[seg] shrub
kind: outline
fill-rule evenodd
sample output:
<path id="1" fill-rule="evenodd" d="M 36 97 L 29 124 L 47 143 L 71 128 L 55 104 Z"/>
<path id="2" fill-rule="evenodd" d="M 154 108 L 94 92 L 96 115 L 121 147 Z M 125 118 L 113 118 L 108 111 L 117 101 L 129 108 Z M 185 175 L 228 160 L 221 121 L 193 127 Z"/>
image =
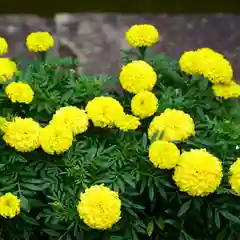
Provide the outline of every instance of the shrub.
<path id="1" fill-rule="evenodd" d="M 170 239 L 175 240 L 240 239 L 240 208 L 239 204 L 240 188 L 240 161 L 239 157 L 240 133 L 240 122 L 239 85 L 232 81 L 231 66 L 223 56 L 209 49 L 201 49 L 191 53 L 184 53 L 179 62 L 171 60 L 163 53 L 153 53 L 148 47 L 157 41 L 158 33 L 151 27 L 145 25 L 128 30 L 127 38 L 134 49 L 122 51 L 124 67 L 120 74 L 120 79 L 106 76 L 78 76 L 74 70 L 66 68 L 72 61 L 68 59 L 47 60 L 45 52 L 40 52 L 40 58 L 32 61 L 24 71 L 16 70 L 16 66 L 9 60 L 0 61 L 0 72 L 2 85 L 0 95 L 1 133 L 0 191 L 1 239 L 82 239 L 86 240 L 101 239 L 118 240 L 129 239 Z M 38 40 L 38 33 L 27 39 L 31 51 L 48 50 L 53 44 L 51 36 L 45 33 L 46 39 Z M 148 38 L 151 33 L 155 35 Z"/>

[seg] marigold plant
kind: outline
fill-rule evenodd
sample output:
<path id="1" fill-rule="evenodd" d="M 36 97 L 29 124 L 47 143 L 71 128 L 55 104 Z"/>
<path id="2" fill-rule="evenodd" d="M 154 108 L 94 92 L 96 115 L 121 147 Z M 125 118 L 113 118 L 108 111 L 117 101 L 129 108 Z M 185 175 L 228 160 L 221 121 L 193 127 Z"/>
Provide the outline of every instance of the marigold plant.
<path id="1" fill-rule="evenodd" d="M 0 239 L 20 240 L 33 239 L 70 240 L 80 239 L 87 240 L 141 240 L 148 239 L 159 240 L 232 240 L 240 238 L 240 163 L 240 118 L 239 85 L 232 79 L 233 71 L 230 63 L 223 55 L 209 48 L 203 48 L 183 53 L 179 60 L 169 59 L 165 54 L 152 52 L 148 47 L 157 42 L 160 36 L 156 28 L 150 25 L 135 25 L 127 31 L 126 38 L 133 49 L 122 52 L 123 67 L 118 77 L 104 76 L 80 76 L 68 67 L 78 63 L 70 59 L 46 59 L 46 51 L 54 45 L 53 37 L 48 33 L 31 33 L 26 39 L 26 44 L 30 52 L 40 51 L 39 61 L 34 58 L 26 69 L 21 69 L 21 62 L 14 62 L 7 58 L 0 58 L 0 79 L 2 93 L 0 99 L 0 219 Z M 2 41 L 0 48 L 2 53 L 6 50 Z M 123 89 L 110 88 L 113 84 Z"/>

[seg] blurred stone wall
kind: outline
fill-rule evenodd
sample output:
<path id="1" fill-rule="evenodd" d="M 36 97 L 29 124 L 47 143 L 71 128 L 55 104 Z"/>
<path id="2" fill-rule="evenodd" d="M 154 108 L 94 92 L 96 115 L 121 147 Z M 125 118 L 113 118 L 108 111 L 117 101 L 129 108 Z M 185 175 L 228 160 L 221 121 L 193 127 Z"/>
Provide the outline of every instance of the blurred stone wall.
<path id="1" fill-rule="evenodd" d="M 69 56 L 76 57 L 83 62 L 88 62 L 80 69 L 82 73 L 91 74 L 118 74 L 121 64 L 119 50 L 130 48 L 124 38 L 126 30 L 132 25 L 138 23 L 149 23 L 154 25 L 159 30 L 161 37 L 161 41 L 153 47 L 157 51 L 165 52 L 170 56 L 174 58 L 179 57 L 183 51 L 194 49 L 201 47 L 209 47 L 224 54 L 227 59 L 229 59 L 233 66 L 235 74 L 235 79 L 240 79 L 240 33 L 238 29 L 240 25 L 240 15 L 228 14 L 224 14 L 178 15 L 158 14 L 160 15 L 148 14 L 133 15 L 113 14 L 90 14 L 72 14 L 64 13 L 55 15 L 54 19 L 46 19 L 33 15 L 0 15 L 0 36 L 4 37 L 9 41 L 10 47 L 9 56 L 22 56 L 31 57 L 32 55 L 28 53 L 25 47 L 25 38 L 27 34 L 33 31 L 48 31 L 52 33 L 56 40 L 55 53 L 61 56 Z"/>

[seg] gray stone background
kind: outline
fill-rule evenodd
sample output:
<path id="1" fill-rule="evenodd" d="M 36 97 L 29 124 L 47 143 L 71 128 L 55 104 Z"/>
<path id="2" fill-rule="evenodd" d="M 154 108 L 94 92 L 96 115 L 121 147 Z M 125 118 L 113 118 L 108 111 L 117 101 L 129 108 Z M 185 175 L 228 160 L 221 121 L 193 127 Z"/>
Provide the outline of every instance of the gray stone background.
<path id="1" fill-rule="evenodd" d="M 129 47 L 125 39 L 125 32 L 131 25 L 139 23 L 148 23 L 152 24 L 159 30 L 161 38 L 160 42 L 154 46 L 155 51 L 162 52 L 166 52 L 170 57 L 177 58 L 183 51 L 194 49 L 201 47 L 209 47 L 224 54 L 227 59 L 229 59 L 233 66 L 235 79 L 240 79 L 240 15 L 217 13 L 219 14 L 182 15 L 180 14 L 175 15 L 161 14 L 156 15 L 152 14 L 129 15 L 100 13 L 98 14 L 84 13 L 74 14 L 63 13 L 55 15 L 54 19 L 47 19 L 41 18 L 35 15 L 0 15 L 0 36 L 4 37 L 8 40 L 10 47 L 9 56 L 14 57 L 18 56 L 31 58 L 33 55 L 28 53 L 25 46 L 25 38 L 30 32 L 37 31 L 48 31 L 53 34 L 56 44 L 54 50 L 56 54 L 66 57 L 66 56 L 77 57 L 80 61 L 87 62 L 79 71 L 86 74 L 118 74 L 121 65 L 119 49 L 129 49 Z"/>

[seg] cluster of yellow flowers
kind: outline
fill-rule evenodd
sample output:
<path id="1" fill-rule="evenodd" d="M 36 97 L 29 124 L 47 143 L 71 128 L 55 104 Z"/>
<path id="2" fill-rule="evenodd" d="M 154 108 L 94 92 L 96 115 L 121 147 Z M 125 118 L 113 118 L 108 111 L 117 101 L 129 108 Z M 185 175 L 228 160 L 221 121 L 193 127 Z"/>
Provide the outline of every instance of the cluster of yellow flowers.
<path id="1" fill-rule="evenodd" d="M 26 39 L 26 45 L 29 51 L 32 52 L 45 52 L 50 48 L 54 46 L 54 40 L 52 36 L 47 32 L 33 32 L 28 35 Z M 17 71 L 17 66 L 15 62 L 8 58 L 2 58 L 4 57 L 0 58 L 0 83 L 2 82 L 6 82 L 7 80 L 12 78 Z M 1 37 L 0 38 L 0 56 L 1 56 L 5 55 L 8 51 L 8 44 L 5 38 Z M 19 87 L 23 87 L 21 86 L 19 85 Z"/>
<path id="2" fill-rule="evenodd" d="M 181 57 L 179 61 L 179 63 L 181 70 L 189 74 L 194 75 L 201 75 L 207 78 L 213 83 L 230 83 L 232 79 L 233 73 L 233 71 L 231 65 L 224 57 L 224 56 L 208 48 L 202 48 L 195 51 L 185 52 Z"/>
<path id="3" fill-rule="evenodd" d="M 14 148 L 18 151 L 23 152 L 28 152 L 33 151 L 41 146 L 43 150 L 47 153 L 52 154 L 60 154 L 68 150 L 72 145 L 74 135 L 82 133 L 86 131 L 88 127 L 88 119 L 87 115 L 84 110 L 82 110 L 74 106 L 67 106 L 57 110 L 49 124 L 43 128 L 36 122 L 30 118 L 23 118 L 17 117 L 10 121 L 4 124 L 4 130 L 2 127 L 2 131 L 4 132 L 3 138 L 7 144 Z"/>
<path id="4" fill-rule="evenodd" d="M 233 71 L 230 63 L 226 60 L 222 54 L 216 52 L 211 49 L 207 48 L 202 48 L 195 51 L 188 51 L 183 53 L 179 61 L 179 64 L 182 71 L 187 73 L 191 75 L 201 75 L 209 79 L 213 84 L 212 89 L 215 95 L 222 98 L 226 99 L 231 98 L 236 98 L 240 97 L 240 85 L 236 83 L 232 80 L 233 75 Z"/>
<path id="5" fill-rule="evenodd" d="M 127 114 L 120 102 L 109 96 L 96 97 L 87 103 L 85 110 L 72 106 L 63 107 L 57 110 L 48 125 L 44 127 L 30 118 L 24 118 L 16 117 L 10 122 L 0 116 L 0 129 L 3 133 L 3 139 L 10 146 L 21 152 L 29 152 L 41 147 L 47 154 L 60 154 L 66 151 L 71 147 L 75 136 L 87 131 L 90 119 L 95 127 L 108 128 L 118 128 L 123 131 L 135 130 L 141 125 L 140 120 L 154 115 L 158 108 L 158 100 L 152 91 L 157 81 L 157 75 L 152 67 L 147 62 L 140 60 L 131 62 L 123 67 L 119 77 L 122 88 L 131 93 L 135 94 L 131 101 L 131 110 L 133 115 Z M 222 179 L 222 165 L 220 160 L 204 149 L 197 149 L 181 152 L 172 141 L 183 141 L 195 135 L 195 124 L 190 115 L 180 110 L 167 108 L 160 115 L 153 118 L 148 129 L 148 136 L 150 140 L 154 139 L 149 148 L 149 159 L 155 167 L 163 169 L 174 169 L 173 179 L 180 190 L 187 193 L 191 196 L 206 196 L 214 192 L 220 184 Z M 179 62 L 182 71 L 192 75 L 202 75 L 214 83 L 213 88 L 215 94 L 226 98 L 239 96 L 239 86 L 232 82 L 232 69 L 230 64 L 222 55 L 207 48 L 197 50 L 184 53 Z M 106 229 L 110 228 L 121 219 L 121 202 L 118 193 L 103 185 L 93 185 L 81 194 L 77 209 L 79 216 L 89 227 L 97 229 Z M 126 38 L 130 45 L 136 48 L 148 47 L 155 43 L 159 40 L 158 31 L 151 25 L 144 24 L 132 26 L 126 34 Z M 28 104 L 32 102 L 34 95 L 32 88 L 24 82 L 12 82 L 4 90 L 10 101 Z M 54 45 L 54 41 L 51 35 L 45 32 L 31 33 L 27 38 L 26 44 L 30 52 L 44 52 Z M 0 216 L 12 218 L 20 213 L 20 200 L 10 192 L 0 197 Z M 229 182 L 233 191 L 240 196 L 240 157 L 231 165 L 229 172 Z M 0 81 L 6 81 L 7 78 L 11 78 L 16 71 L 16 64 L 6 58 L 0 58 Z M 4 38 L 0 38 L 0 54 L 6 53 L 8 46 Z"/>

